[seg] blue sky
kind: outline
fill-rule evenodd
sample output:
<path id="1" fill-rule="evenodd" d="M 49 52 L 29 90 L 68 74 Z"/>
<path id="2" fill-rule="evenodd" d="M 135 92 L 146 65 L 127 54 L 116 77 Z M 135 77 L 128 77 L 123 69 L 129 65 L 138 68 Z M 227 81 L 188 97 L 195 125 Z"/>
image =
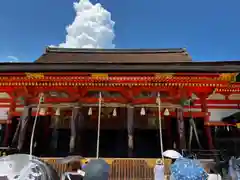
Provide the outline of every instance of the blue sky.
<path id="1" fill-rule="evenodd" d="M 239 9 L 240 5 L 240 0 L 225 1 L 221 0 L 203 0 L 199 1 L 191 0 L 185 0 L 181 1 L 177 0 L 102 0 L 100 1 L 92 1 L 93 3 L 100 2 L 107 10 L 111 12 L 112 18 L 115 23 L 115 36 L 114 43 L 117 48 L 165 48 L 186 47 L 190 54 L 194 60 L 236 60 L 240 59 L 240 20 L 239 22 L 240 13 Z M 58 44 L 64 41 L 66 33 L 65 27 L 73 22 L 75 14 L 72 4 L 75 0 L 1 0 L 0 5 L 0 61 L 8 61 L 7 56 L 15 56 L 22 61 L 33 61 L 43 53 L 46 46 L 53 44 Z"/>

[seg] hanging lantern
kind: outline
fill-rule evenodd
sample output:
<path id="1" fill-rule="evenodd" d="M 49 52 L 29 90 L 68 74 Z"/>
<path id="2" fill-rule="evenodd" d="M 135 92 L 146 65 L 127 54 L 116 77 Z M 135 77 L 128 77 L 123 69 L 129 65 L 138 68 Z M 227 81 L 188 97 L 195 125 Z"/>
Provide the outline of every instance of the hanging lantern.
<path id="1" fill-rule="evenodd" d="M 39 115 L 43 116 L 46 115 L 46 108 L 41 108 L 39 112 Z"/>
<path id="2" fill-rule="evenodd" d="M 146 114 L 145 109 L 146 108 L 142 107 L 140 113 L 141 116 L 144 116 Z"/>
<path id="3" fill-rule="evenodd" d="M 176 148 L 176 142 L 174 140 L 173 147 L 175 150 Z"/>
<path id="4" fill-rule="evenodd" d="M 91 116 L 92 114 L 92 108 L 90 107 L 88 111 L 88 115 Z"/>
<path id="5" fill-rule="evenodd" d="M 166 108 L 164 111 L 164 116 L 169 116 L 170 114 L 169 110 Z"/>
<path id="6" fill-rule="evenodd" d="M 116 108 L 114 108 L 112 116 L 113 115 L 115 118 L 117 116 L 117 112 Z"/>
<path id="7" fill-rule="evenodd" d="M 56 116 L 60 116 L 61 112 L 60 113 L 60 108 L 57 108 L 55 114 Z"/>

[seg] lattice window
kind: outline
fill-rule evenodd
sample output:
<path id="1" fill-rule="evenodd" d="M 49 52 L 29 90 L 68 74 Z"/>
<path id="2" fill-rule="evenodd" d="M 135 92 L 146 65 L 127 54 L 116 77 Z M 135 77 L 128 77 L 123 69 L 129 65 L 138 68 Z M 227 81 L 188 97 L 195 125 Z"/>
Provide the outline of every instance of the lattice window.
<path id="1" fill-rule="evenodd" d="M 103 97 L 114 98 L 118 97 L 122 97 L 122 94 L 117 91 L 101 91 L 102 98 Z M 99 96 L 100 91 L 88 91 L 87 95 L 84 97 L 93 97 L 98 98 Z"/>
<path id="2" fill-rule="evenodd" d="M 48 91 L 50 92 L 46 92 L 43 94 L 47 97 L 56 98 L 68 98 L 69 96 L 66 92 L 60 91 Z"/>
<path id="3" fill-rule="evenodd" d="M 122 97 L 121 93 L 120 93 L 116 91 L 107 91 L 103 94 L 107 97 L 113 97 L 114 98 L 118 97 Z"/>
<path id="4" fill-rule="evenodd" d="M 156 97 L 158 93 L 157 92 L 147 91 L 143 91 L 135 98 L 147 98 Z M 169 94 L 168 93 L 164 91 L 165 92 L 160 92 L 161 99 L 162 98 L 164 98 L 169 96 Z"/>
<path id="5" fill-rule="evenodd" d="M 97 98 L 99 97 L 99 95 L 100 91 L 88 91 L 88 94 L 87 92 L 86 97 L 90 97 L 95 98 L 93 97 Z"/>

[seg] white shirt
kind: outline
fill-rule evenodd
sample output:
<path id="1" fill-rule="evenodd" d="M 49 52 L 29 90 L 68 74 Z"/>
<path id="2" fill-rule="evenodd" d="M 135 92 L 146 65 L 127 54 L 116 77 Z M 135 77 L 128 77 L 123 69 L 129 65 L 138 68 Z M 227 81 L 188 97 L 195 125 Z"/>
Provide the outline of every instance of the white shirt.
<path id="1" fill-rule="evenodd" d="M 218 174 L 208 174 L 208 180 L 222 180 L 222 177 Z"/>
<path id="2" fill-rule="evenodd" d="M 157 165 L 159 164 L 155 165 L 154 172 L 155 180 L 164 180 L 164 165 Z"/>

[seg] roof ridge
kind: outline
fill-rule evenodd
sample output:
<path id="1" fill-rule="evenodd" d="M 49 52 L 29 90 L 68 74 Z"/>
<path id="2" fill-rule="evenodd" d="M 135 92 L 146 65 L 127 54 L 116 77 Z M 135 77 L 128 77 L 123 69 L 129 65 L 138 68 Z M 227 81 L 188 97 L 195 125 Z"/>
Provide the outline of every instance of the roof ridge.
<path id="1" fill-rule="evenodd" d="M 97 49 L 79 48 L 65 48 L 51 47 L 47 47 L 45 51 L 45 53 L 183 53 L 187 55 L 189 55 L 188 54 L 185 48 L 171 48 L 153 49 L 142 48 L 130 49 L 120 49 L 122 48 L 116 49 Z"/>

